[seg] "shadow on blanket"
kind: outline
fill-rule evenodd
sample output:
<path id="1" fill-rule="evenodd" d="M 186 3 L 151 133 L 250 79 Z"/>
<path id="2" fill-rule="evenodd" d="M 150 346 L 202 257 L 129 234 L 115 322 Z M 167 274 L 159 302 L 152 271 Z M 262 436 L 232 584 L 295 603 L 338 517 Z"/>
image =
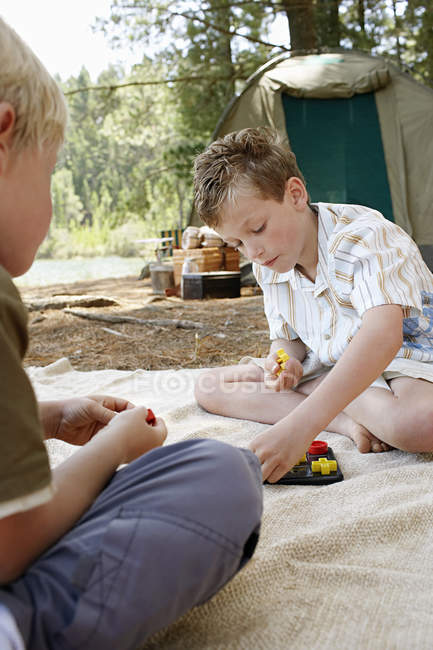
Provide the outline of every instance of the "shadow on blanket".
<path id="1" fill-rule="evenodd" d="M 324 431 L 320 437 L 331 444 L 345 476 L 344 482 L 326 486 L 264 486 L 265 507 L 261 537 L 254 557 L 247 567 L 209 602 L 193 610 L 171 626 L 149 639 L 142 648 L 173 648 L 193 650 L 310 649 L 431 649 L 433 627 L 433 591 L 431 585 L 433 569 L 433 454 L 411 454 L 395 451 L 377 455 L 359 453 L 349 439 Z M 207 414 L 195 404 L 192 383 L 200 370 L 161 371 L 110 371 L 76 372 L 65 358 L 44 368 L 28 368 L 38 399 L 53 399 L 79 394 L 102 393 L 115 394 L 147 406 L 166 419 L 169 432 L 168 442 L 201 437 L 218 439 L 244 447 L 265 425 Z M 53 465 L 70 453 L 72 448 L 64 443 L 50 441 L 49 450 Z"/>

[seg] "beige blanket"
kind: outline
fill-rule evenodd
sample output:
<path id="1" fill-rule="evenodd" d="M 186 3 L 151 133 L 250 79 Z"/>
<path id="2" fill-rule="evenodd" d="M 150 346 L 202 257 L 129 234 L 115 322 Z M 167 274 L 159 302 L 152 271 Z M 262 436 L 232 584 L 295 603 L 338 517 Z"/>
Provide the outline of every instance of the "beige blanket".
<path id="1" fill-rule="evenodd" d="M 184 650 L 298 649 L 429 650 L 433 647 L 433 459 L 431 454 L 411 454 L 395 451 L 378 455 L 360 455 L 348 438 L 325 432 L 320 437 L 327 440 L 333 448 L 345 477 L 344 482 L 326 486 L 264 486 L 264 512 L 261 536 L 254 558 L 240 574 L 208 603 L 195 609 L 148 641 L 144 648 L 176 648 Z M 40 399 L 47 399 L 94 392 L 116 394 L 150 407 L 167 420 L 170 442 L 199 437 L 212 437 L 245 447 L 253 436 L 264 429 L 264 425 L 207 414 L 193 402 L 193 381 L 199 370 L 162 371 L 74 371 L 65 358 L 47 367 L 27 369 Z M 50 444 L 50 453 L 55 464 L 72 451 L 68 444 Z"/>

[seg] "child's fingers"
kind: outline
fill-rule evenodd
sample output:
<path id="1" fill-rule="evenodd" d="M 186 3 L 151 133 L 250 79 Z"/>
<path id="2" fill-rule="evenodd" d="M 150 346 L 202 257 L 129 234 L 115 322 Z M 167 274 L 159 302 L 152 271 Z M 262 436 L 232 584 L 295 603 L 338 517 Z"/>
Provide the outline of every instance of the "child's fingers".
<path id="1" fill-rule="evenodd" d="M 104 407 L 113 411 L 117 413 L 130 409 L 135 408 L 135 405 L 133 403 L 126 399 L 113 396 L 96 394 L 94 395 L 89 395 L 89 399 L 91 399 L 100 404 Z"/>
<path id="2" fill-rule="evenodd" d="M 279 375 L 280 382 L 282 389 L 287 390 L 294 388 L 298 383 L 301 377 L 295 372 L 291 370 L 285 370 Z"/>
<path id="3" fill-rule="evenodd" d="M 161 443 L 165 440 L 167 436 L 167 428 L 164 420 L 160 417 L 156 417 L 152 410 L 153 409 L 148 408 L 147 411 L 146 422 L 159 434 L 161 438 Z"/>
<path id="4" fill-rule="evenodd" d="M 297 359 L 291 359 L 286 363 L 286 367 L 279 375 L 281 382 L 282 387 L 287 390 L 290 389 L 295 388 L 303 377 L 303 369 L 302 365 Z"/>
<path id="5" fill-rule="evenodd" d="M 168 433 L 166 425 L 164 420 L 160 417 L 156 417 L 155 422 L 153 426 L 154 430 L 158 432 L 161 437 L 162 443 L 167 437 Z"/>
<path id="6" fill-rule="evenodd" d="M 276 354 L 272 354 L 267 357 L 264 364 L 265 371 L 268 371 L 269 373 L 276 374 L 280 368 L 280 367 L 276 360 Z"/>
<path id="7" fill-rule="evenodd" d="M 281 385 L 281 390 L 288 390 L 292 388 L 294 384 L 294 379 L 293 374 L 287 371 L 283 371 L 280 375 L 279 377 L 280 387 Z"/>
<path id="8" fill-rule="evenodd" d="M 266 387 L 272 390 L 274 390 L 279 391 L 279 387 L 280 381 L 278 376 L 269 372 L 265 372 L 264 377 L 264 383 Z"/>

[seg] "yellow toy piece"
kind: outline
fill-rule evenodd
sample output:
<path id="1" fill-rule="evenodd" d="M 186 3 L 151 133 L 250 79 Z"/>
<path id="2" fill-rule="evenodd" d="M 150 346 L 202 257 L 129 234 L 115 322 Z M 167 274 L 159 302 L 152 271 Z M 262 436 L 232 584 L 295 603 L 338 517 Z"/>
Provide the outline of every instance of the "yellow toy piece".
<path id="1" fill-rule="evenodd" d="M 276 374 L 279 375 L 285 368 L 285 363 L 289 360 L 289 356 L 285 351 L 283 348 L 277 350 L 276 355 L 277 353 L 277 361 L 280 366 L 280 368 L 277 372 Z"/>
<path id="2" fill-rule="evenodd" d="M 323 457 L 316 461 L 311 461 L 311 469 L 313 473 L 319 472 L 323 475 L 328 475 L 332 471 L 337 471 L 337 461 L 333 460 L 329 460 Z"/>

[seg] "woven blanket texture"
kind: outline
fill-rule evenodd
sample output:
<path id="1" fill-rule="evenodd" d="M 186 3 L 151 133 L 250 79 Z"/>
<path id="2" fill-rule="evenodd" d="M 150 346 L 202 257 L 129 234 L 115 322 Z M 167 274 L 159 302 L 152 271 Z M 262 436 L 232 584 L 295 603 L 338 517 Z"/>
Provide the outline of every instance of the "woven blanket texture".
<path id="1" fill-rule="evenodd" d="M 264 486 L 264 513 L 260 540 L 252 561 L 218 594 L 148 640 L 141 649 L 166 648 L 184 650 L 316 650 L 431 650 L 433 644 L 433 454 L 406 454 L 396 450 L 381 454 L 360 454 L 349 438 L 326 432 L 318 436 L 331 444 L 345 477 L 343 482 L 325 486 Z M 27 369 L 39 400 L 95 393 L 118 395 L 152 408 L 155 413 L 165 418 L 169 432 L 167 443 L 196 438 L 214 438 L 238 446 L 246 446 L 266 425 L 212 415 L 202 410 L 193 399 L 193 382 L 200 370 L 156 371 L 130 371 L 108 370 L 84 372 L 74 370 L 67 359 L 61 359 L 46 367 Z M 73 447 L 58 441 L 49 441 L 48 448 L 54 466 L 73 451 Z"/>

